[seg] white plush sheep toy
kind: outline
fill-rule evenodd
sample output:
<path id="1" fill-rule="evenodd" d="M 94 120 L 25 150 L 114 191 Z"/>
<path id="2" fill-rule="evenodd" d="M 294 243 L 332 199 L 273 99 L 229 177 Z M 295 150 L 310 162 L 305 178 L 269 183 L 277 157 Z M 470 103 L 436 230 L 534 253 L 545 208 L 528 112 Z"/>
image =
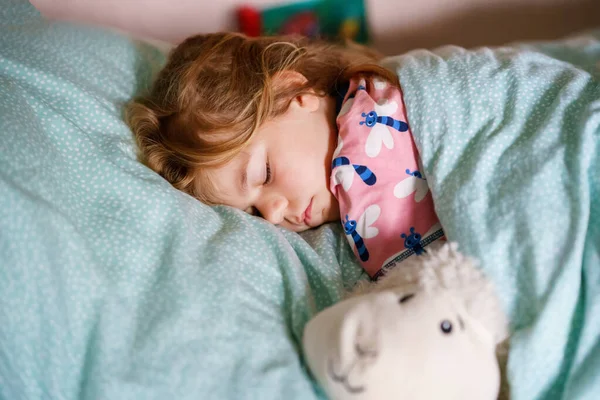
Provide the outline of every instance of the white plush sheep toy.
<path id="1" fill-rule="evenodd" d="M 492 285 L 472 260 L 458 252 L 456 244 L 445 244 L 436 250 L 428 250 L 427 254 L 411 257 L 374 283 L 365 283 L 348 298 L 322 311 L 309 321 L 304 332 L 303 345 L 308 366 L 329 397 L 336 400 L 392 400 L 495 400 L 500 396 L 507 399 L 508 393 L 505 384 L 500 392 L 501 379 L 499 354 L 504 354 L 508 335 L 507 319 Z"/>

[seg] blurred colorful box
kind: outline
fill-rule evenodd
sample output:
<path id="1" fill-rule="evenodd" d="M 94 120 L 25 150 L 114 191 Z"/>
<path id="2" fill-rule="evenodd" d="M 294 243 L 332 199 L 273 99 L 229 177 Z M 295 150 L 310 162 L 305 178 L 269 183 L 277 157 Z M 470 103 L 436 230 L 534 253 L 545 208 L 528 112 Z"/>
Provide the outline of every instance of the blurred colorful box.
<path id="1" fill-rule="evenodd" d="M 251 6 L 240 7 L 237 12 L 238 22 L 240 31 L 250 36 L 298 34 L 311 37 L 321 37 L 329 39 L 348 39 L 365 44 L 368 40 L 368 33 L 367 22 L 364 0 L 308 0 L 259 9 Z"/>

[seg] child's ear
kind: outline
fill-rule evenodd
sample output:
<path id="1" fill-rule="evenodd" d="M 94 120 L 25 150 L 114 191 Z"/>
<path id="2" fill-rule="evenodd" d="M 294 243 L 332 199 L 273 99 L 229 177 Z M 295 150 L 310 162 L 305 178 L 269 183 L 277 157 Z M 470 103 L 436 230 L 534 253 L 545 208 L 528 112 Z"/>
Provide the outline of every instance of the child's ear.
<path id="1" fill-rule="evenodd" d="M 296 87 L 304 85 L 307 81 L 306 76 L 296 71 L 286 70 L 277 73 L 272 77 L 275 89 L 283 87 L 288 88 Z M 292 99 L 290 106 L 296 106 L 311 112 L 318 110 L 320 106 L 320 97 L 316 95 L 313 89 L 308 89 L 308 90 Z"/>
<path id="2" fill-rule="evenodd" d="M 315 94 L 313 90 L 311 90 L 310 93 L 306 93 L 296 96 L 293 102 L 302 108 L 310 112 L 318 111 L 320 104 L 320 97 Z"/>

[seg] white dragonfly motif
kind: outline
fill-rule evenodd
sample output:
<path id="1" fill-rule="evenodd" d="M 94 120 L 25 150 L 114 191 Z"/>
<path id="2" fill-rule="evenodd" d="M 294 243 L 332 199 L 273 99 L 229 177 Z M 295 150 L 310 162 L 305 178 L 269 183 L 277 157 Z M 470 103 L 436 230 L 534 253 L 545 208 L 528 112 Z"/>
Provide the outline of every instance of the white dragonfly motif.
<path id="1" fill-rule="evenodd" d="M 371 128 L 365 144 L 365 152 L 369 157 L 374 158 L 380 153 L 382 145 L 389 149 L 394 148 L 394 139 L 389 127 L 393 127 L 400 131 L 406 131 L 408 127 L 405 122 L 395 120 L 388 116 L 394 114 L 398 108 L 398 102 L 382 98 L 374 105 L 374 109 L 370 112 L 360 114 L 366 119 L 360 122 L 361 125 L 365 125 Z M 355 95 L 346 100 L 339 112 L 338 117 L 347 114 L 352 107 L 355 100 Z M 377 82 L 377 86 L 381 86 L 384 82 Z M 364 90 L 364 86 L 359 86 L 359 90 Z"/>
<path id="2" fill-rule="evenodd" d="M 394 146 L 394 140 L 392 132 L 386 122 L 388 121 L 393 124 L 398 125 L 393 127 L 400 131 L 407 131 L 407 126 L 405 122 L 395 120 L 388 116 L 396 113 L 399 104 L 395 101 L 388 101 L 388 99 L 381 99 L 378 103 L 374 105 L 374 110 L 368 113 L 363 113 L 362 116 L 365 117 L 365 121 L 360 123 L 371 128 L 365 144 L 365 151 L 368 156 L 372 158 L 377 157 L 381 151 L 382 145 L 391 150 Z"/>
<path id="3" fill-rule="evenodd" d="M 373 77 L 373 82 L 375 89 L 379 90 L 383 90 L 384 89 L 388 86 L 388 82 L 386 81 L 375 77 L 374 79 Z"/>
<path id="4" fill-rule="evenodd" d="M 345 115 L 351 108 L 355 99 L 354 95 L 351 95 L 342 106 L 338 114 L 338 117 Z M 385 89 L 388 85 L 387 81 L 377 78 L 373 78 L 373 85 L 376 90 L 381 90 Z M 361 79 L 357 87 L 357 91 L 360 90 L 366 90 L 366 81 L 363 79 Z M 391 114 L 397 110 L 393 110 L 388 114 Z"/>
<path id="5" fill-rule="evenodd" d="M 419 170 L 412 171 L 412 172 L 408 169 L 406 169 L 407 178 L 403 180 L 396 184 L 394 188 L 393 193 L 396 198 L 405 198 L 409 196 L 413 193 L 415 193 L 414 201 L 418 203 L 422 201 L 426 196 L 429 190 L 429 188 L 426 179 L 424 178 Z"/>

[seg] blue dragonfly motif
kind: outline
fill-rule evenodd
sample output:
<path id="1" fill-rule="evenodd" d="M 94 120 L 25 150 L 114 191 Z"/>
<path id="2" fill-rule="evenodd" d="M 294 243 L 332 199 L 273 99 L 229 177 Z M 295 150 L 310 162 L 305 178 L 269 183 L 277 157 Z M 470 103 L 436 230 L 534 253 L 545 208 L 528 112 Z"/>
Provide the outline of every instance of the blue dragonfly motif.
<path id="1" fill-rule="evenodd" d="M 377 179 L 375 174 L 366 166 L 357 164 L 352 164 L 348 158 L 344 156 L 340 156 L 335 158 L 332 163 L 332 170 L 339 167 L 346 166 L 351 166 L 354 171 L 361 179 L 364 183 L 370 186 L 374 185 Z"/>
<path id="2" fill-rule="evenodd" d="M 374 204 L 366 209 L 358 220 L 353 220 L 347 214 L 344 221 L 342 221 L 345 233 L 349 236 L 349 240 L 355 246 L 360 259 L 364 262 L 369 259 L 370 255 L 363 239 L 369 239 L 378 235 L 379 231 L 377 228 L 371 225 L 375 223 L 381 214 L 381 209 L 378 205 Z"/>

